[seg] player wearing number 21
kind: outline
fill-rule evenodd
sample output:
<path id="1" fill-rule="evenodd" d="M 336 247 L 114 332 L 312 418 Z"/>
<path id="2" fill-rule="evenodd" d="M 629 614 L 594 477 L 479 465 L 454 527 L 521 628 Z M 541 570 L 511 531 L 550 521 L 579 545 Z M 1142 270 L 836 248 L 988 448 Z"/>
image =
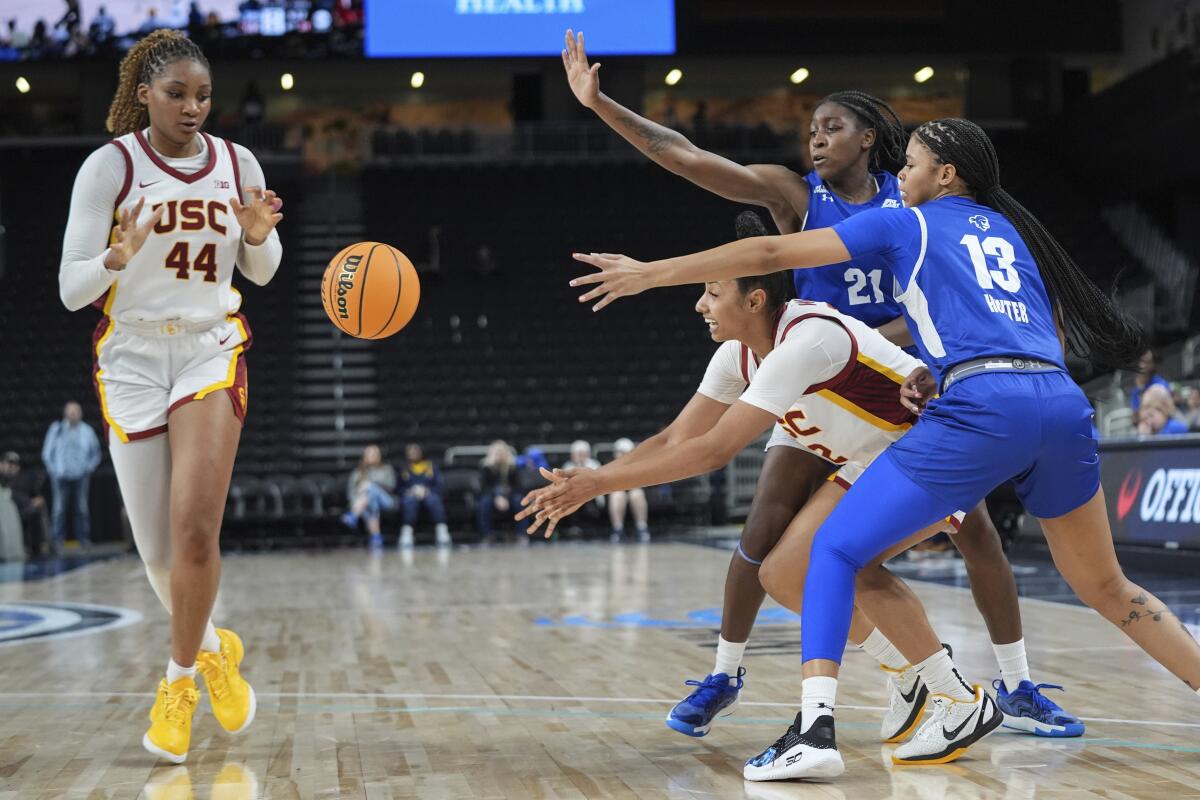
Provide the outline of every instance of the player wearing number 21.
<path id="1" fill-rule="evenodd" d="M 201 131 L 211 108 L 212 75 L 201 49 L 177 31 L 159 30 L 138 42 L 121 62 L 119 85 L 109 113 L 108 128 L 117 138 L 92 153 L 81 166 L 74 186 L 60 269 L 60 297 L 71 311 L 93 303 L 104 312 L 94 338 L 94 381 L 114 465 L 135 540 L 153 589 L 171 615 L 171 654 L 142 743 L 150 753 L 179 764 L 187 757 L 200 670 L 218 723 L 232 734 L 248 728 L 255 715 L 254 692 L 238 670 L 245 650 L 236 633 L 215 629 L 210 619 L 220 576 L 218 540 L 226 495 L 249 398 L 245 355 L 252 339 L 232 279 L 235 265 L 253 283 L 266 284 L 278 268 L 283 251 L 275 230 L 282 201 L 265 188 L 263 171 L 249 150 Z"/>

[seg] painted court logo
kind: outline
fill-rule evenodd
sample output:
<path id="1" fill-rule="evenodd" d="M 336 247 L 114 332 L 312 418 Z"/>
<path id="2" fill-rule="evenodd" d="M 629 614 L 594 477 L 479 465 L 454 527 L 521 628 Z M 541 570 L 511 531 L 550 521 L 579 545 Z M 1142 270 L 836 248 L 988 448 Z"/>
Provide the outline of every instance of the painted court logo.
<path id="1" fill-rule="evenodd" d="M 128 609 L 81 603 L 39 602 L 0 603 L 0 647 L 83 635 L 127 626 L 140 621 L 143 617 L 138 612 Z"/>

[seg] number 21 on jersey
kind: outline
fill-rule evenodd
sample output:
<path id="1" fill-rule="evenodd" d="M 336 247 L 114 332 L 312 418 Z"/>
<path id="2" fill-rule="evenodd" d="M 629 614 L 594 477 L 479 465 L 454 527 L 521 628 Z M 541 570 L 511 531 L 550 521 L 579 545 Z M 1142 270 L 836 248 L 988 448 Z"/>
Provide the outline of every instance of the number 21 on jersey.
<path id="1" fill-rule="evenodd" d="M 881 286 L 883 271 L 878 269 L 865 272 L 860 268 L 851 267 L 845 271 L 844 278 L 848 284 L 849 304 L 852 306 L 864 304 L 886 302 Z M 870 281 L 870 293 L 864 293 Z"/>

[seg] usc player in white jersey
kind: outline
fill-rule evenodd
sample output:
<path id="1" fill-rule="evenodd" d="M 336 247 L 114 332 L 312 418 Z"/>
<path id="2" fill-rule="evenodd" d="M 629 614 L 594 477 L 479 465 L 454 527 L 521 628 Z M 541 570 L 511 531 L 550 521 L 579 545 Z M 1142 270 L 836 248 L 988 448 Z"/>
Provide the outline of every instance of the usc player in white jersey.
<path id="1" fill-rule="evenodd" d="M 231 281 L 235 266 L 251 281 L 263 285 L 273 277 L 283 254 L 276 230 L 281 202 L 266 186 L 261 168 L 249 150 L 201 132 L 211 107 L 212 77 L 201 49 L 177 31 L 159 29 L 136 44 L 121 62 L 119 86 L 108 115 L 108 128 L 117 138 L 92 153 L 81 166 L 74 186 L 59 277 L 62 301 L 72 311 L 93 303 L 105 312 L 94 337 L 94 379 L 116 473 L 135 539 L 153 589 L 171 616 L 171 653 L 142 744 L 150 752 L 176 764 L 186 760 L 197 701 L 196 672 L 202 673 L 217 721 L 230 733 L 242 732 L 254 721 L 255 693 L 238 670 L 245 648 L 235 632 L 215 628 L 210 620 L 219 582 L 219 536 L 224 506 L 248 399 L 245 357 L 252 338 Z"/>
<path id="2" fill-rule="evenodd" d="M 760 577 L 766 590 L 788 608 L 799 611 L 813 533 L 867 466 L 913 425 L 917 417 L 900 402 L 900 387 L 906 376 L 922 365 L 867 325 L 825 304 L 786 299 L 791 289 L 787 273 L 708 283 L 696 309 L 708 324 L 712 339 L 722 343 L 712 358 L 697 392 L 669 427 L 642 443 L 626 456 L 596 470 L 542 471 L 552 485 L 528 494 L 521 517 L 537 515 L 530 532 L 546 523 L 548 536 L 558 521 L 592 498 L 613 491 L 668 482 L 719 469 L 768 428 L 779 423 L 797 443 L 838 468 L 829 481 L 808 500 L 766 560 Z M 931 687 L 949 679 L 966 683 L 931 628 L 920 602 L 904 583 L 882 567 L 882 562 L 938 531 L 961 523 L 962 514 L 915 533 L 859 572 L 850 640 L 861 646 L 871 637 L 884 637 L 889 644 L 877 657 L 884 669 L 899 673 L 910 663 Z M 882 727 L 900 741 L 915 728 L 925 701 L 914 694 L 888 709 Z M 772 779 L 779 768 L 769 760 L 745 766 L 745 776 L 752 780 Z M 740 679 L 724 694 L 722 713 L 731 713 Z M 841 774 L 841 760 L 832 749 L 828 775 Z M 914 657 L 937 650 L 931 658 Z"/>

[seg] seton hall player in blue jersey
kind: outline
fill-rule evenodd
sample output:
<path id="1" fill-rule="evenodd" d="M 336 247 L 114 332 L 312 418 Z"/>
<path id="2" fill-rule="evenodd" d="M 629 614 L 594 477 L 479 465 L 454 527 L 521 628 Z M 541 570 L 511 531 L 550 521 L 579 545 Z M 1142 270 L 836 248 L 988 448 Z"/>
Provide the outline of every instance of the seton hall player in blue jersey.
<path id="1" fill-rule="evenodd" d="M 1040 521 L 1056 565 L 1077 595 L 1193 690 L 1200 690 L 1200 646 L 1161 601 L 1127 579 L 1116 559 L 1099 474 L 1099 461 L 1090 405 L 1064 369 L 1063 342 L 1076 353 L 1115 367 L 1133 364 L 1144 349 L 1141 329 L 1090 281 L 1039 221 L 1000 187 L 998 162 L 991 142 L 977 125 L 963 119 L 943 119 L 921 125 L 910 138 L 900 181 L 907 209 L 864 212 L 830 228 L 785 236 L 748 239 L 694 255 L 645 264 L 614 255 L 576 255 L 600 271 L 571 281 L 573 285 L 599 284 L 579 300 L 601 298 L 596 307 L 655 286 L 713 281 L 847 260 L 890 267 L 899 282 L 905 316 L 928 366 L 910 375 L 902 392 L 922 415 L 920 423 L 876 459 L 816 533 L 803 600 L 803 694 L 801 711 L 786 734 L 748 763 L 772 769 L 771 779 L 803 777 L 838 766 L 833 724 L 836 678 L 852 609 L 855 573 L 880 552 L 955 508 L 968 508 L 998 484 L 1012 479 L 1027 510 Z M 945 763 L 999 725 L 996 703 L 950 669 L 943 675 L 921 673 L 934 696 L 935 714 L 892 757 L 899 762 Z"/>
<path id="2" fill-rule="evenodd" d="M 769 164 L 741 165 L 695 146 L 678 132 L 635 114 L 600 91 L 599 64 L 589 64 L 582 37 L 568 31 L 562 56 L 569 85 L 579 101 L 656 164 L 723 198 L 764 207 L 782 233 L 825 228 L 868 210 L 902 206 L 896 173 L 903 165 L 905 131 L 890 105 L 861 91 L 843 91 L 827 96 L 814 109 L 807 142 L 813 169 L 804 176 L 784 166 Z M 672 712 L 666 724 L 690 736 L 705 736 L 716 715 L 733 703 L 739 691 L 742 655 L 765 594 L 757 570 L 798 512 L 832 472 L 832 464 L 807 450 L 778 425 L 770 440 L 752 505 L 727 574 L 720 635 L 713 670 Z M 1046 736 L 1079 736 L 1084 725 L 1047 699 L 1030 679 L 1014 578 L 986 509 L 981 503 L 969 512 L 953 540 L 964 557 L 977 607 L 985 619 L 1001 670 L 1001 679 L 1015 695 L 1008 722 L 1016 728 Z M 866 265 L 843 258 L 812 270 L 792 270 L 797 297 L 825 303 L 872 326 L 902 347 L 913 342 L 892 292 L 893 278 L 885 264 Z M 888 681 L 892 701 L 924 703 L 925 692 L 914 694 L 915 672 L 907 670 Z M 878 637 L 862 644 L 875 657 L 886 649 L 887 642 Z"/>

